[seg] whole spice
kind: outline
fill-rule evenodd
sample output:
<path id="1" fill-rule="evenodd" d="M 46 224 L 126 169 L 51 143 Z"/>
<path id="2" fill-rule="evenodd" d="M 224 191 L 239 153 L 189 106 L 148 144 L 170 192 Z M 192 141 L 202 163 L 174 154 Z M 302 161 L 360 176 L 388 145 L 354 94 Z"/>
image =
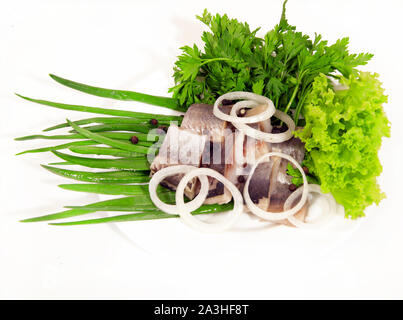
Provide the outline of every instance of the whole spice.
<path id="1" fill-rule="evenodd" d="M 290 184 L 289 186 L 289 190 L 293 192 L 293 190 L 294 192 L 297 188 L 295 184 Z"/>

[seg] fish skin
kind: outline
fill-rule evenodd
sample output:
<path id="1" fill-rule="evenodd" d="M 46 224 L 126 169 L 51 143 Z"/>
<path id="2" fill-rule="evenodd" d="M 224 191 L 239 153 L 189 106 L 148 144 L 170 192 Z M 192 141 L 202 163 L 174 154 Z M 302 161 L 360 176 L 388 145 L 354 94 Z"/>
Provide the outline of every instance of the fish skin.
<path id="1" fill-rule="evenodd" d="M 213 111 L 213 106 L 205 104 L 193 104 L 188 109 L 181 124 L 181 128 L 192 130 L 201 135 L 206 135 L 208 140 L 202 153 L 202 159 L 200 167 L 210 168 L 227 177 L 227 171 L 233 162 L 232 155 L 232 145 L 226 145 L 226 141 L 231 141 L 231 137 L 234 129 L 231 124 L 214 116 Z M 208 177 L 209 185 L 209 192 L 204 204 L 224 204 L 230 202 L 232 198 L 231 194 L 223 184 L 215 179 Z M 222 106 L 221 110 L 227 113 L 231 110 L 231 106 Z M 200 183 L 196 189 L 196 194 L 200 188 Z"/>
<path id="2" fill-rule="evenodd" d="M 205 158 L 209 157 L 210 163 L 207 161 L 202 161 L 201 168 L 210 168 L 216 171 L 225 176 L 227 176 L 226 170 L 229 165 L 226 162 L 225 151 L 226 153 L 225 147 L 222 146 L 223 143 L 219 143 L 210 141 L 209 149 L 202 153 Z M 209 190 L 205 204 L 216 204 L 214 203 L 222 204 L 227 203 L 231 201 L 232 197 L 231 193 L 225 188 L 223 183 L 211 177 L 207 177 L 210 185 Z M 219 153 L 219 157 L 215 156 Z"/>
<path id="3" fill-rule="evenodd" d="M 151 175 L 164 168 L 170 166 L 180 164 L 192 165 L 196 167 L 200 166 L 202 156 L 202 152 L 207 142 L 207 137 L 194 132 L 190 130 L 178 128 L 176 125 L 170 125 L 164 140 L 159 150 L 158 154 L 154 159 L 150 167 Z M 183 174 L 179 174 L 168 177 L 161 182 L 162 185 L 174 191 L 184 175 Z M 186 187 L 184 193 L 189 199 L 193 199 L 197 193 L 197 178 L 193 178 Z M 188 157 L 189 153 L 192 157 Z"/>
<path id="4" fill-rule="evenodd" d="M 273 167 L 273 187 L 270 193 L 270 204 L 269 211 L 274 212 L 279 212 L 283 211 L 283 205 L 287 198 L 291 195 L 292 191 L 289 190 L 291 183 L 292 185 L 291 177 L 287 173 L 287 166 L 289 162 L 285 159 L 278 157 L 273 157 L 274 166 Z M 305 155 L 305 151 L 304 144 L 297 138 L 294 137 L 289 140 L 282 143 L 272 144 L 272 150 L 277 152 L 281 152 L 291 156 L 300 164 L 303 160 Z"/>
<path id="5" fill-rule="evenodd" d="M 209 140 L 216 143 L 220 143 L 224 142 L 225 136 L 233 131 L 232 124 L 218 118 L 213 114 L 213 106 L 206 104 L 192 104 L 188 109 L 185 115 L 181 124 L 181 128 L 192 130 L 197 133 L 201 135 L 208 135 Z M 223 106 L 219 108 L 225 113 L 229 113 L 231 109 L 231 106 Z M 230 132 L 225 132 L 227 128 Z"/>

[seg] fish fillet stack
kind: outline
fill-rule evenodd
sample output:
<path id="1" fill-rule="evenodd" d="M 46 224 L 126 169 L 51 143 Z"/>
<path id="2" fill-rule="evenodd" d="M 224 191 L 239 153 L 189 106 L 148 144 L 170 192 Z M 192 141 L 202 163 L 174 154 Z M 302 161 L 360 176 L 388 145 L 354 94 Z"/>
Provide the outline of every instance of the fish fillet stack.
<path id="1" fill-rule="evenodd" d="M 248 137 L 233 127 L 231 123 L 221 120 L 213 115 L 213 105 L 201 104 L 193 104 L 188 109 L 180 127 L 171 124 L 159 151 L 151 165 L 151 174 L 168 166 L 183 164 L 214 169 L 235 184 L 241 192 L 252 166 L 263 155 L 273 151 L 281 152 L 289 155 L 301 163 L 304 157 L 304 145 L 297 137 L 281 143 L 269 143 Z M 249 193 L 252 200 L 261 209 L 272 212 L 281 212 L 285 201 L 290 195 L 291 177 L 286 173 L 288 161 L 284 159 L 272 156 L 269 162 L 261 163 L 256 169 L 250 182 Z M 209 192 L 204 204 L 221 204 L 228 203 L 232 197 L 230 193 L 221 182 L 209 177 Z M 200 188 L 200 181 L 195 177 L 186 187 L 185 194 L 190 200 L 197 195 Z M 167 178 L 160 183 L 165 187 L 175 191 L 183 175 L 179 174 Z M 269 120 L 249 125 L 265 132 L 272 132 L 273 128 Z M 306 212 L 305 205 L 295 216 L 300 220 L 305 220 Z M 247 111 L 246 116 L 250 116 L 259 112 L 259 107 Z M 221 111 L 228 114 L 232 106 L 221 106 Z M 246 205 L 244 211 L 248 211 Z"/>

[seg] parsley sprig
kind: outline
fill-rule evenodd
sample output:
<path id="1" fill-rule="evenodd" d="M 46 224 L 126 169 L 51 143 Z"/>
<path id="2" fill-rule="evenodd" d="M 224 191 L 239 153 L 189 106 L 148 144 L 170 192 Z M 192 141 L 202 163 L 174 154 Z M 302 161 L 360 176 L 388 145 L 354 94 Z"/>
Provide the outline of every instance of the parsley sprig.
<path id="1" fill-rule="evenodd" d="M 214 103 L 217 97 L 227 92 L 236 91 L 251 91 L 265 96 L 273 100 L 277 108 L 294 115 L 294 120 L 299 119 L 302 107 L 306 98 L 312 87 L 313 80 L 321 73 L 337 79 L 340 75 L 347 77 L 358 72 L 355 67 L 366 64 L 373 55 L 368 53 L 350 54 L 348 50 L 349 38 L 343 38 L 330 45 L 317 33 L 312 41 L 309 36 L 297 31 L 295 26 L 291 26 L 288 22 L 285 15 L 287 1 L 284 1 L 282 15 L 279 23 L 261 38 L 256 35 L 260 28 L 251 31 L 249 25 L 230 18 L 225 14 L 213 16 L 205 9 L 202 15 L 196 17 L 202 22 L 209 27 L 210 31 L 203 32 L 202 39 L 204 43 L 203 49 L 199 49 L 196 45 L 182 47 L 183 54 L 179 56 L 174 68 L 175 85 L 170 90 L 182 106 L 188 106 L 195 102 Z"/>

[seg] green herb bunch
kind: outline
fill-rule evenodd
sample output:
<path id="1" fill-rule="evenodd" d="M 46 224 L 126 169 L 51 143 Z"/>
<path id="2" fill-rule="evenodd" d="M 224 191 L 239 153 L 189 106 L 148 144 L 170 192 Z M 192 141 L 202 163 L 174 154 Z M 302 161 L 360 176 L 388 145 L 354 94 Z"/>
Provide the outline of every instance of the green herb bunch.
<path id="1" fill-rule="evenodd" d="M 348 78 L 352 74 L 358 73 L 355 67 L 366 64 L 373 55 L 368 53 L 350 54 L 347 47 L 349 42 L 349 38 L 343 38 L 330 45 L 317 33 L 312 41 L 309 36 L 296 31 L 296 27 L 290 25 L 285 16 L 285 0 L 280 21 L 273 29 L 265 34 L 263 38 L 256 37 L 259 29 L 251 31 L 249 25 L 230 18 L 225 14 L 212 16 L 206 9 L 198 19 L 208 26 L 210 30 L 203 33 L 202 37 L 204 48 L 185 46 L 181 48 L 183 52 L 175 63 L 174 72 L 175 85 L 170 90 L 182 106 L 186 107 L 196 102 L 200 102 L 212 104 L 218 96 L 231 91 L 249 91 L 269 97 L 278 109 L 288 112 L 293 109 L 294 119 L 298 119 L 303 105 L 308 93 L 312 90 L 312 82 L 320 74 L 337 78 L 341 75 Z"/>

